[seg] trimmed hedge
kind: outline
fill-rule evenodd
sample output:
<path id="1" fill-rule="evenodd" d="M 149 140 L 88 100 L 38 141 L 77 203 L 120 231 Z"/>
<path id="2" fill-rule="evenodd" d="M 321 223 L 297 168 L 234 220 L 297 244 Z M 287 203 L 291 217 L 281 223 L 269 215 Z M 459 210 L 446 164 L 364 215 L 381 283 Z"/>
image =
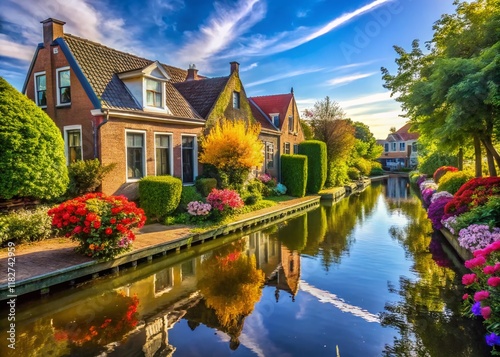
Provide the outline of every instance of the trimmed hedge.
<path id="1" fill-rule="evenodd" d="M 183 186 L 179 204 L 177 208 L 177 212 L 187 212 L 187 204 L 193 201 L 203 201 L 203 197 L 197 190 L 195 186 Z"/>
<path id="2" fill-rule="evenodd" d="M 140 207 L 145 211 L 147 217 L 152 220 L 157 220 L 173 212 L 178 206 L 180 201 L 182 190 L 182 181 L 178 178 L 170 176 L 149 176 L 142 178 L 139 182 Z"/>
<path id="3" fill-rule="evenodd" d="M 282 183 L 288 188 L 288 192 L 291 196 L 300 197 L 305 196 L 307 184 L 308 172 L 308 157 L 304 155 L 291 155 L 285 154 L 281 156 L 281 165 Z"/>
<path id="4" fill-rule="evenodd" d="M 198 178 L 195 183 L 196 189 L 200 192 L 203 197 L 207 197 L 214 188 L 217 188 L 217 180 L 214 178 Z"/>
<path id="5" fill-rule="evenodd" d="M 0 245 L 10 241 L 17 243 L 30 242 L 38 241 L 50 238 L 54 236 L 51 225 L 52 221 L 51 217 L 47 213 L 49 206 L 40 206 L 34 209 L 22 209 L 5 214 L 0 216 Z"/>
<path id="6" fill-rule="evenodd" d="M 315 194 L 319 192 L 323 187 L 325 183 L 327 174 L 327 150 L 326 143 L 316 140 L 308 140 L 310 141 L 305 141 L 299 144 L 299 154 L 304 155 L 308 157 L 308 169 L 307 188 L 307 192 Z"/>

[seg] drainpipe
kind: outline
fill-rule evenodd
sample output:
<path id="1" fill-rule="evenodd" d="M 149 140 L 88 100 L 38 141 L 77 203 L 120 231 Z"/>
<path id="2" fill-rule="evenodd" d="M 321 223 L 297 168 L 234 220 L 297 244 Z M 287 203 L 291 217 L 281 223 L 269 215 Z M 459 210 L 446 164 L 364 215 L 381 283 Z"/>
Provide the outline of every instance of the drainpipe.
<path id="1" fill-rule="evenodd" d="M 103 121 L 96 126 L 96 122 L 95 119 L 92 123 L 93 129 L 94 151 L 94 158 L 98 158 L 98 146 L 97 141 L 100 128 L 109 121 L 109 109 L 94 109 L 96 110 L 91 110 L 91 113 L 93 117 L 104 116 L 101 114 L 105 113 L 105 117 L 104 121 Z"/>

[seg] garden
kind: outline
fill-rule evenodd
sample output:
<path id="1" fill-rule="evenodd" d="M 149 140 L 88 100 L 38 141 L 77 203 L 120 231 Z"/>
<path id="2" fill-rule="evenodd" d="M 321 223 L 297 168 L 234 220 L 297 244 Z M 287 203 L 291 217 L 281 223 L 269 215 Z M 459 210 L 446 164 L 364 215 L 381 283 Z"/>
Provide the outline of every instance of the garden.
<path id="1" fill-rule="evenodd" d="M 500 202 L 500 177 L 478 177 L 474 178 L 472 173 L 461 171 L 452 166 L 441 166 L 434 173 L 431 178 L 417 172 L 411 173 L 410 178 L 411 182 L 419 186 L 423 203 L 427 209 L 428 217 L 436 230 L 446 230 L 455 236 L 460 246 L 472 253 L 473 258 L 465 261 L 464 266 L 471 271 L 463 275 L 462 282 L 468 291 L 463 297 L 463 314 L 469 317 L 482 319 L 488 333 L 485 337 L 486 343 L 492 347 L 491 355 L 500 355 Z"/>

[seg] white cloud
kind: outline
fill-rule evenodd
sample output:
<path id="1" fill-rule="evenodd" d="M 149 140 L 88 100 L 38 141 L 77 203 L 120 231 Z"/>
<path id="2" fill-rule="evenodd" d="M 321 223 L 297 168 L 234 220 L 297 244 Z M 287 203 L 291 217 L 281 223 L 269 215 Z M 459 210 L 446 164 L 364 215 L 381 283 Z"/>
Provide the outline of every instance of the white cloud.
<path id="1" fill-rule="evenodd" d="M 377 61 L 373 60 L 372 61 L 368 61 L 364 62 L 354 63 L 346 65 L 344 65 L 332 68 L 329 72 L 339 71 L 343 71 L 344 70 L 349 69 L 366 66 L 375 62 Z"/>
<path id="2" fill-rule="evenodd" d="M 0 51 L 3 56 L 27 62 L 31 61 L 36 48 L 36 46 L 30 45 L 24 45 L 14 41 L 4 34 L 0 34 Z"/>
<path id="3" fill-rule="evenodd" d="M 347 84 L 357 80 L 369 77 L 377 73 L 378 72 L 372 72 L 370 73 L 361 73 L 349 75 L 332 79 L 326 82 L 327 85 L 332 86 L 338 86 Z"/>
<path id="4" fill-rule="evenodd" d="M 302 18 L 307 17 L 310 11 L 311 10 L 298 10 L 296 14 L 296 15 L 298 18 Z"/>
<path id="5" fill-rule="evenodd" d="M 257 67 L 258 67 L 258 63 L 257 62 L 253 62 L 255 63 L 252 63 L 248 66 L 242 67 L 240 68 L 240 72 L 246 72 L 251 70 Z"/>
<path id="6" fill-rule="evenodd" d="M 340 100 L 338 101 L 342 108 L 346 109 L 347 108 L 355 107 L 359 106 L 363 106 L 367 104 L 383 102 L 388 101 L 394 101 L 394 98 L 391 99 L 390 92 L 379 92 L 381 93 L 376 93 L 363 96 L 347 100 Z"/>
<path id="7" fill-rule="evenodd" d="M 248 88 L 251 87 L 256 86 L 262 84 L 268 83 L 287 78 L 294 77 L 306 74 L 322 71 L 324 69 L 322 68 L 311 68 L 313 69 L 308 69 L 298 70 L 286 73 L 280 73 L 276 75 L 267 77 L 261 80 L 255 81 L 247 84 L 244 86 Z"/>
<path id="8" fill-rule="evenodd" d="M 255 24 L 264 18 L 266 11 L 266 7 L 262 0 L 240 0 L 235 4 L 230 6 L 225 6 L 221 3 L 215 2 L 215 12 L 210 15 L 206 23 L 200 26 L 198 32 L 186 32 L 184 41 L 185 45 L 178 51 L 179 60 L 188 63 L 194 63 L 208 69 L 208 60 L 213 56 L 225 49 L 239 37 L 245 33 Z"/>

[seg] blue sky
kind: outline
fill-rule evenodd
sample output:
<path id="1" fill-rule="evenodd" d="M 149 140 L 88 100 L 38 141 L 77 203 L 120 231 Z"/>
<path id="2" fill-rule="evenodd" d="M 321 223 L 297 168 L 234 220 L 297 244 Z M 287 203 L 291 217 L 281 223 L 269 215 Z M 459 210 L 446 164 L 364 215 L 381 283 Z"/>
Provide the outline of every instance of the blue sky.
<path id="1" fill-rule="evenodd" d="M 288 93 L 292 86 L 300 110 L 313 107 L 315 102 L 327 96 L 338 102 L 351 119 L 366 123 L 377 138 L 385 138 L 391 126 L 398 128 L 406 123 L 397 104 L 382 86 L 380 67 L 388 67 L 392 74 L 396 71 L 394 45 L 410 49 L 412 39 L 420 39 L 422 43 L 431 39 L 433 24 L 443 13 L 454 13 L 453 0 L 295 0 L 230 0 L 213 2 L 196 0 L 119 0 L 4 0 L 0 17 L 0 75 L 20 90 L 36 46 L 43 39 L 40 21 L 50 17 L 65 21 L 65 32 L 104 44 L 111 47 L 182 68 L 194 62 L 200 74 L 212 77 L 229 75 L 229 61 L 239 61 L 242 80 L 248 96 Z"/>

